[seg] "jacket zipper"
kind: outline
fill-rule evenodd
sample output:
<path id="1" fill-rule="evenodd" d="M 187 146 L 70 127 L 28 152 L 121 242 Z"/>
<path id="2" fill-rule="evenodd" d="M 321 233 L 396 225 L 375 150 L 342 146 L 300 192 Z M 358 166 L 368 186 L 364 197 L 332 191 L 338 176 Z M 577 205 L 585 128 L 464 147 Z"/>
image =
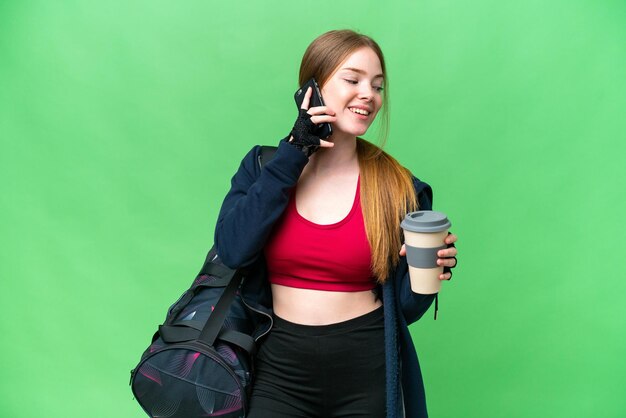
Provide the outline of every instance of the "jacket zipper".
<path id="1" fill-rule="evenodd" d="M 268 334 L 272 328 L 273 326 L 273 320 L 272 316 L 249 305 L 245 300 L 243 296 L 243 292 L 241 290 L 240 294 L 240 298 L 246 307 L 255 312 L 265 316 L 269 319 L 270 323 L 268 330 L 261 334 L 253 340 L 256 342 L 262 337 Z M 245 282 L 246 278 L 244 277 L 240 286 L 240 289 L 242 289 Z"/>

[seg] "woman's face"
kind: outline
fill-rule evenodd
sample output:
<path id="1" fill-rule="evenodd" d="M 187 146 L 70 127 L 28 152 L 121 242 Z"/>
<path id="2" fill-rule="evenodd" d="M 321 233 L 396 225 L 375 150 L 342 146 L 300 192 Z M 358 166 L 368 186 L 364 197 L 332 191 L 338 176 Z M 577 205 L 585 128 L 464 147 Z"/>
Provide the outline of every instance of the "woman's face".
<path id="1" fill-rule="evenodd" d="M 363 47 L 350 55 L 339 67 L 323 87 L 321 92 L 326 105 L 336 113 L 336 121 L 332 123 L 334 130 L 357 136 L 364 134 L 372 123 L 382 105 L 382 90 L 384 82 L 380 61 L 375 52 L 370 47 Z"/>

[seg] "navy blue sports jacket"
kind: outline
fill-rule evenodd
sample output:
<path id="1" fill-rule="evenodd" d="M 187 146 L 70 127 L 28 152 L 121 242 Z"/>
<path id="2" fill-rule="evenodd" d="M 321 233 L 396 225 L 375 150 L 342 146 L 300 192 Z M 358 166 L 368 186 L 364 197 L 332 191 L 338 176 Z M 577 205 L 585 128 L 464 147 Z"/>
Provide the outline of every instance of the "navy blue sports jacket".
<path id="1" fill-rule="evenodd" d="M 231 182 L 231 188 L 225 198 L 220 211 L 215 231 L 215 243 L 219 257 L 225 265 L 231 268 L 245 267 L 249 269 L 241 289 L 241 296 L 252 309 L 262 314 L 254 337 L 258 339 L 268 333 L 271 327 L 271 289 L 266 277 L 266 270 L 263 248 L 272 230 L 273 225 L 281 216 L 288 203 L 291 192 L 308 160 L 304 153 L 282 140 L 274 156 L 261 170 L 259 162 L 262 147 L 256 146 L 245 156 Z M 389 272 L 388 280 L 381 287 L 385 327 L 387 418 L 427 418 L 424 387 L 417 355 L 407 326 L 416 321 L 428 310 L 436 296 L 413 293 L 410 288 L 406 258 L 402 256 L 398 266 Z M 414 185 L 418 198 L 420 210 L 432 210 L 432 192 L 430 186 L 414 177 Z"/>

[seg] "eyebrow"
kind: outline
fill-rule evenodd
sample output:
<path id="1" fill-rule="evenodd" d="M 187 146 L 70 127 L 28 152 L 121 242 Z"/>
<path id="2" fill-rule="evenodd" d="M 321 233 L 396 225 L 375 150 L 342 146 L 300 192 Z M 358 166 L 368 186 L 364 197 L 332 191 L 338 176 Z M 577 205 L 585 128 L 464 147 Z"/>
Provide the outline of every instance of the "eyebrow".
<path id="1" fill-rule="evenodd" d="M 344 70 L 355 72 L 361 74 L 366 75 L 366 72 L 357 68 L 347 67 L 345 68 L 341 68 L 342 72 Z M 373 78 L 384 78 L 384 75 L 382 74 L 378 74 Z"/>

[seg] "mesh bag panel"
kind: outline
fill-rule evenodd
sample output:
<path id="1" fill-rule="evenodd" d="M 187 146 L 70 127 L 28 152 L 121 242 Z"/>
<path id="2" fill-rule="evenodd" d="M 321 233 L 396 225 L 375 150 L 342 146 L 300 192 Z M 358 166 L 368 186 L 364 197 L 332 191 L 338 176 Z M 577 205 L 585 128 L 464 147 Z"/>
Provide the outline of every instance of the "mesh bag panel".
<path id="1" fill-rule="evenodd" d="M 216 357 L 208 346 L 203 350 L 174 347 L 156 352 L 148 357 L 137 370 L 133 386 L 137 400 L 151 417 L 173 417 L 177 418 L 208 417 L 237 418 L 244 416 L 245 391 L 248 386 L 247 377 L 239 356 L 232 348 L 225 344 L 217 344 L 217 350 L 228 365 L 223 365 L 214 359 Z"/>

